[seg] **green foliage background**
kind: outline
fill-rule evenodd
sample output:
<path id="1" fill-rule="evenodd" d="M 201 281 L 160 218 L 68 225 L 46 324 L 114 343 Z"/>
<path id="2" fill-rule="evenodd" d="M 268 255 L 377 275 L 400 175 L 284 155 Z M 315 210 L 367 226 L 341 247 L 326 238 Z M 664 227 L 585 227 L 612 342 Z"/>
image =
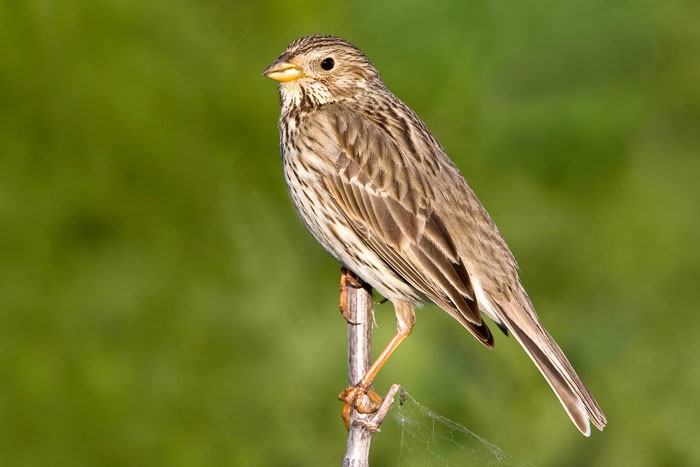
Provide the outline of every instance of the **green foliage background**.
<path id="1" fill-rule="evenodd" d="M 351 39 L 376 63 L 389 87 L 423 117 L 464 173 L 499 225 L 520 262 L 523 278 L 542 318 L 606 410 L 610 427 L 587 440 L 579 435 L 532 364 L 514 341 L 498 334 L 496 351 L 488 352 L 434 305 L 419 311 L 417 328 L 376 382 L 380 393 L 399 381 L 423 404 L 464 425 L 513 455 L 538 465 L 700 465 L 700 313 L 700 186 L 700 3 L 688 1 L 514 1 L 352 2 L 63 0 L 0 1 L 0 465 L 47 466 L 339 465 L 346 439 L 335 396 L 345 384 L 345 325 L 337 310 L 338 267 L 306 233 L 288 201 L 278 151 L 276 86 L 259 74 L 293 39 L 309 33 L 332 33 Z M 400 432 L 389 427 L 375 438 L 373 465 L 395 465 L 401 445 Z M 378 307 L 375 347 L 382 345 L 393 331 L 393 313 L 389 304 Z"/>

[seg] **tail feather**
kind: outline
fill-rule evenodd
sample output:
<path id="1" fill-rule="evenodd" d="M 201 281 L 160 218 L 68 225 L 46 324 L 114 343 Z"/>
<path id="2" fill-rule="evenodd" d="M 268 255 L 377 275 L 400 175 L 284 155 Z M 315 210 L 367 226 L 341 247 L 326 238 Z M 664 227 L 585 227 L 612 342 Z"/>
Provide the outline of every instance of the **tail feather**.
<path id="1" fill-rule="evenodd" d="M 507 303 L 509 310 L 499 310 L 498 316 L 519 342 L 548 382 L 575 425 L 586 436 L 590 435 L 590 420 L 601 432 L 607 423 L 606 418 L 597 402 L 578 376 L 566 357 L 554 340 L 540 324 L 529 300 L 525 294 L 525 300 Z"/>

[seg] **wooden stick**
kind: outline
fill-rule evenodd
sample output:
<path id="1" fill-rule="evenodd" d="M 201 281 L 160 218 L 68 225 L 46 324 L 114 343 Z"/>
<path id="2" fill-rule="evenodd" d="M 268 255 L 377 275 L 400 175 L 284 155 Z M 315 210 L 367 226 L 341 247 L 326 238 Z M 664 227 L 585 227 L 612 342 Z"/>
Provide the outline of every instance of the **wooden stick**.
<path id="1" fill-rule="evenodd" d="M 369 368 L 371 363 L 371 339 L 373 320 L 373 299 L 371 287 L 363 283 L 359 286 L 353 284 L 355 277 L 347 282 L 347 314 L 346 319 L 348 323 L 347 333 L 348 343 L 348 379 L 350 387 L 358 384 Z M 360 414 L 353 406 L 348 434 L 346 452 L 342 462 L 343 467 L 368 467 L 372 436 L 378 431 L 381 424 L 392 404 L 396 393 L 400 389 L 399 385 L 393 384 L 378 410 L 371 414 Z M 343 269 L 343 274 L 349 273 Z"/>

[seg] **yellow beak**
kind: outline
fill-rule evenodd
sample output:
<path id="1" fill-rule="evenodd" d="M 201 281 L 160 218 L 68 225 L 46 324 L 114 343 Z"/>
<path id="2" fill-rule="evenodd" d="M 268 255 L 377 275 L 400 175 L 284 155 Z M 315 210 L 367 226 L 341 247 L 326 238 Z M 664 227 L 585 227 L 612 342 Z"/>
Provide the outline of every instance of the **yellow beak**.
<path id="1" fill-rule="evenodd" d="M 263 71 L 263 75 L 279 82 L 287 82 L 296 80 L 304 76 L 302 70 L 297 65 L 278 59 Z"/>

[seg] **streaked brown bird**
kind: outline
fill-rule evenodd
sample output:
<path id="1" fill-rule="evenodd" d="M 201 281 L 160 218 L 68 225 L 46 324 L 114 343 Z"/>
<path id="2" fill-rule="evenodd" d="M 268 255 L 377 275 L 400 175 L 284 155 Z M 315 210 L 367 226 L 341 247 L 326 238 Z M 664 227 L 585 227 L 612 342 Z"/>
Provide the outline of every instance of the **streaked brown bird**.
<path id="1" fill-rule="evenodd" d="M 281 56 L 264 71 L 264 75 L 280 83 L 281 116 L 279 122 L 285 178 L 295 208 L 312 235 L 337 260 L 393 303 L 397 319 L 397 333 L 358 385 L 346 392 L 346 403 L 357 404 L 357 395 L 366 393 L 380 367 L 412 329 L 415 322 L 414 308 L 431 300 L 457 320 L 483 344 L 491 349 L 495 343 L 483 316 L 490 318 L 506 333 L 512 333 L 547 380 L 577 428 L 587 437 L 590 433 L 589 419 L 601 431 L 606 424 L 606 417 L 557 344 L 540 323 L 534 307 L 519 280 L 517 263 L 497 228 L 454 163 L 418 116 L 386 88 L 377 69 L 357 47 L 339 37 L 314 35 L 292 42 Z"/>

